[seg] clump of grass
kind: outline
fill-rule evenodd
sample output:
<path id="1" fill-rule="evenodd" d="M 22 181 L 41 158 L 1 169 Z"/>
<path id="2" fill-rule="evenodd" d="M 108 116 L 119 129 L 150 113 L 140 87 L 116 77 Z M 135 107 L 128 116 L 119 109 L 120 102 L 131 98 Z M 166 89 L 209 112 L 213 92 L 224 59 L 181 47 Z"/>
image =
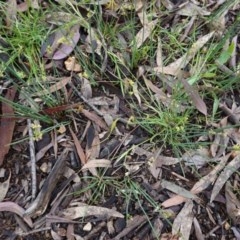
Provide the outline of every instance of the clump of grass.
<path id="1" fill-rule="evenodd" d="M 47 79 L 47 75 L 41 55 L 41 47 L 51 30 L 47 24 L 46 17 L 49 12 L 42 8 L 38 9 L 33 9 L 29 8 L 26 12 L 18 12 L 12 23 L 10 28 L 6 27 L 4 24 L 0 26 L 1 40 L 5 43 L 0 46 L 0 51 L 8 57 L 5 63 L 1 65 L 1 71 L 4 79 L 8 80 L 10 79 L 15 88 L 19 91 L 18 97 L 20 101 L 16 102 L 8 102 L 4 97 L 0 97 L 0 101 L 4 101 L 12 105 L 15 111 L 16 117 L 21 117 L 39 120 L 48 124 L 53 124 L 54 120 L 48 115 L 41 112 L 42 108 L 57 106 L 65 101 L 63 95 L 60 91 L 53 93 L 49 92 L 49 88 L 58 81 L 57 77 L 58 73 L 55 72 L 56 79 Z M 4 11 L 7 6 L 1 3 L 0 8 L 0 12 L 4 15 Z M 38 95 L 41 91 L 42 95 Z"/>
<path id="2" fill-rule="evenodd" d="M 5 65 L 16 65 L 15 71 L 19 71 L 20 75 L 29 80 L 37 76 L 45 77 L 45 72 L 40 57 L 40 50 L 43 39 L 45 38 L 48 30 L 47 26 L 45 24 L 44 18 L 45 16 L 43 10 L 37 10 L 31 9 L 23 13 L 18 13 L 15 19 L 12 24 L 11 28 L 9 29 L 2 24 L 0 28 L 1 36 L 7 44 L 7 48 L 0 49 L 9 55 L 9 59 Z M 22 67 L 22 69 L 17 68 L 18 65 Z M 3 12 L 4 8 L 0 11 Z"/>
<path id="3" fill-rule="evenodd" d="M 113 176 L 109 177 L 103 174 L 98 177 L 93 177 L 87 176 L 82 179 L 86 186 L 82 188 L 82 190 L 74 192 L 74 195 L 80 195 L 85 194 L 88 199 L 88 204 L 95 204 L 100 205 L 104 203 L 109 197 L 115 195 L 122 203 L 119 209 L 125 216 L 127 220 L 131 219 L 132 215 L 132 204 L 134 203 L 135 207 L 138 208 L 138 211 L 145 215 L 148 223 L 155 235 L 154 228 L 151 221 L 156 215 L 167 221 L 170 227 L 171 225 L 170 218 L 174 216 L 169 211 L 161 209 L 159 203 L 153 199 L 141 185 L 134 179 L 130 176 L 126 176 L 122 178 L 117 178 Z M 147 211 L 146 206 L 152 209 L 151 214 Z"/>

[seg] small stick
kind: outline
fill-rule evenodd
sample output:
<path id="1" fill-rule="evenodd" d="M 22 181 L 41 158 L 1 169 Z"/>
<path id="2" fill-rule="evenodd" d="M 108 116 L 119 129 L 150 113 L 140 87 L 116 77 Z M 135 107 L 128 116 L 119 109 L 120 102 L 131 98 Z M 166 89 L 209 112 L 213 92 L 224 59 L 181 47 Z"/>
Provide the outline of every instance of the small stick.
<path id="1" fill-rule="evenodd" d="M 32 201 L 36 198 L 37 186 L 36 169 L 36 163 L 35 152 L 35 148 L 34 144 L 32 128 L 31 124 L 31 120 L 29 119 L 27 119 L 28 126 L 29 140 L 30 157 L 31 163 L 31 168 L 32 186 Z"/>
<path id="2" fill-rule="evenodd" d="M 43 231 L 51 230 L 53 228 L 49 227 L 47 227 L 43 228 L 37 229 L 23 233 L 20 233 L 17 235 L 21 236 L 25 236 L 36 233 Z"/>
<path id="3" fill-rule="evenodd" d="M 84 102 L 85 103 L 95 111 L 99 116 L 103 116 L 103 113 L 102 112 L 98 110 L 99 109 L 92 104 L 90 103 L 89 102 L 78 90 L 71 82 L 69 83 L 72 88 L 73 88 L 75 92 Z"/>

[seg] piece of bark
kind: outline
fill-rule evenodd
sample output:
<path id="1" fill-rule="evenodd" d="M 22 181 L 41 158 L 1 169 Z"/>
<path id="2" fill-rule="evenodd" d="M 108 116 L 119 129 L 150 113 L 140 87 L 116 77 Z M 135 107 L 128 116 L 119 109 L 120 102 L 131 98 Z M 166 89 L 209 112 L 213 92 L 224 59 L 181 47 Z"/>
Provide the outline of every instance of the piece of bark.
<path id="1" fill-rule="evenodd" d="M 52 170 L 45 181 L 40 192 L 39 193 L 37 197 L 31 204 L 27 210 L 25 211 L 24 216 L 35 216 L 33 217 L 39 216 L 44 213 L 47 207 L 51 197 L 51 195 L 58 182 L 60 178 L 63 174 L 65 167 L 66 159 L 68 151 L 65 149 L 60 156 L 54 166 Z"/>

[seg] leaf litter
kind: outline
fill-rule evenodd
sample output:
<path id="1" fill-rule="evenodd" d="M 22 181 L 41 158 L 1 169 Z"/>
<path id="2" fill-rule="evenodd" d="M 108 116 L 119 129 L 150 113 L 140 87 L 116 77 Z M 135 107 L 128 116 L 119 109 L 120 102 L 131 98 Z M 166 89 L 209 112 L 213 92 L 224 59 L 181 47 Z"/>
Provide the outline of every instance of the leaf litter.
<path id="1" fill-rule="evenodd" d="M 7 225 L 1 237 L 12 234 L 23 236 L 33 234 L 36 239 L 177 239 L 204 239 L 214 235 L 216 239 L 222 239 L 227 233 L 228 239 L 239 238 L 239 207 L 238 194 L 239 180 L 238 176 L 239 164 L 239 104 L 237 81 L 226 91 L 221 89 L 231 78 L 220 78 L 226 74 L 232 78 L 238 78 L 239 53 L 238 32 L 228 33 L 240 7 L 238 2 L 212 1 L 172 1 L 168 0 L 149 3 L 145 1 L 130 2 L 106 1 L 90 2 L 86 5 L 75 1 L 56 1 L 59 11 L 51 9 L 51 4 L 43 1 L 16 2 L 8 1 L 12 8 L 7 8 L 5 21 L 10 34 L 13 30 L 16 19 L 20 18 L 19 12 L 26 15 L 31 7 L 35 11 L 50 10 L 43 20 L 47 23 L 47 32 L 38 48 L 46 74 L 40 88 L 35 88 L 24 103 L 31 99 L 38 104 L 39 113 L 48 115 L 58 127 L 46 125 L 39 119 L 38 123 L 47 128 L 43 133 L 43 142 L 35 141 L 40 147 L 36 154 L 37 185 L 38 193 L 36 199 L 30 199 L 31 184 L 26 143 L 23 139 L 26 123 L 16 106 L 18 95 L 28 87 L 38 83 L 39 79 L 35 76 L 34 83 L 23 78 L 15 95 L 10 88 L 2 88 L 6 101 L 1 101 L 1 157 L 0 162 L 11 174 L 0 178 L 1 200 L 0 206 L 2 226 L 4 217 L 15 213 L 21 218 L 16 223 L 11 219 L 14 229 Z M 182 114 L 195 108 L 194 114 L 188 116 L 188 121 L 197 124 L 188 132 L 182 132 L 182 142 L 186 134 L 193 133 L 190 141 L 196 143 L 196 148 L 185 149 L 180 147 L 179 152 L 175 152 L 174 146 L 165 143 L 163 134 L 154 138 L 136 123 L 135 119 L 143 114 L 147 123 L 152 117 L 160 121 L 163 112 L 175 105 L 178 114 Z M 167 125 L 173 138 L 185 125 L 175 126 L 171 119 L 166 119 L 166 124 L 150 128 L 157 133 Z M 150 107 L 161 106 L 158 113 L 153 114 Z M 29 59 L 24 59 L 25 68 L 32 68 Z M 211 76 L 219 76 L 217 85 Z M 194 135 L 200 122 L 201 126 L 198 134 Z M 176 91 L 180 89 L 180 95 L 175 98 Z M 129 21 L 129 16 L 134 16 L 134 22 Z M 45 142 L 49 131 L 50 141 Z M 212 48 L 212 43 L 222 42 Z M 211 98 L 217 99 L 215 107 Z M 23 226 L 25 221 L 30 231 Z M 128 24 L 134 26 L 134 30 L 129 28 Z M 13 139 L 18 145 L 11 145 Z M 17 232 L 20 227 L 22 233 Z M 212 88 L 213 92 L 207 92 Z"/>

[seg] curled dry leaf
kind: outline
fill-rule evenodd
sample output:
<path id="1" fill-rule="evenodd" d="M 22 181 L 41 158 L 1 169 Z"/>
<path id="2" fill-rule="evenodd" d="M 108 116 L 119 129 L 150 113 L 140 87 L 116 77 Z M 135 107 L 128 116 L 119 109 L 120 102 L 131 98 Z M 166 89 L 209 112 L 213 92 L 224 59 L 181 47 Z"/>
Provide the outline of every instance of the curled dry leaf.
<path id="1" fill-rule="evenodd" d="M 142 76 L 147 87 L 153 92 L 157 94 L 158 99 L 160 99 L 162 103 L 166 106 L 167 105 L 169 105 L 170 101 L 168 100 L 170 100 L 167 96 L 163 91 L 163 90 L 154 85 L 154 84 L 143 75 Z"/>
<path id="2" fill-rule="evenodd" d="M 162 38 L 158 37 L 158 43 L 156 55 L 156 61 L 157 65 L 159 68 L 163 67 L 163 61 L 162 48 L 162 44 L 161 39 Z"/>
<path id="3" fill-rule="evenodd" d="M 81 64 L 80 66 L 76 61 L 76 58 L 73 56 L 70 57 L 68 57 L 64 62 L 64 64 L 67 70 L 70 71 L 77 72 L 81 72 L 82 70 Z"/>
<path id="4" fill-rule="evenodd" d="M 180 211 L 178 215 L 175 219 L 172 226 L 172 233 L 173 235 L 178 234 L 180 233 L 181 235 L 179 238 L 179 240 L 188 240 L 190 236 L 191 229 L 193 220 L 193 215 L 192 211 L 193 207 L 193 202 L 192 200 L 188 200 L 185 204 L 181 211 Z M 184 222 L 183 220 L 184 218 Z"/>
<path id="5" fill-rule="evenodd" d="M 137 82 L 134 82 L 134 84 L 132 86 L 133 93 L 136 98 L 137 98 L 139 105 L 140 107 L 141 105 L 141 99 L 138 88 Z"/>
<path id="6" fill-rule="evenodd" d="M 239 224 L 240 222 L 240 202 L 237 197 L 233 192 L 232 190 L 232 186 L 229 181 L 227 183 L 226 181 L 225 188 L 226 206 L 227 212 L 230 218 L 233 220 L 234 224 Z"/>
<path id="7" fill-rule="evenodd" d="M 27 223 L 29 227 L 32 227 L 33 225 L 31 218 L 27 216 L 23 217 L 25 210 L 17 204 L 13 202 L 0 202 L 0 212 L 2 211 L 6 211 L 14 213 L 18 215 L 23 218 L 26 223 Z"/>
<path id="8" fill-rule="evenodd" d="M 70 219 L 75 219 L 83 217 L 91 216 L 102 217 L 106 217 L 108 218 L 113 217 L 124 218 L 124 215 L 123 215 L 117 211 L 110 209 L 102 207 L 93 206 L 87 205 L 82 205 L 84 206 L 71 207 L 66 209 L 62 211 L 63 216 Z"/>
<path id="9" fill-rule="evenodd" d="M 134 46 L 136 43 L 136 48 L 140 48 L 147 38 L 150 36 L 158 21 L 159 20 L 155 20 L 148 23 L 145 23 L 141 30 L 139 31 L 135 37 L 135 39 L 132 43 Z"/>
<path id="10" fill-rule="evenodd" d="M 233 173 L 237 171 L 240 167 L 240 155 L 237 155 L 224 169 L 223 171 L 218 178 L 215 183 L 214 187 L 212 191 L 210 202 L 212 202 L 215 198 L 223 186 Z"/>

